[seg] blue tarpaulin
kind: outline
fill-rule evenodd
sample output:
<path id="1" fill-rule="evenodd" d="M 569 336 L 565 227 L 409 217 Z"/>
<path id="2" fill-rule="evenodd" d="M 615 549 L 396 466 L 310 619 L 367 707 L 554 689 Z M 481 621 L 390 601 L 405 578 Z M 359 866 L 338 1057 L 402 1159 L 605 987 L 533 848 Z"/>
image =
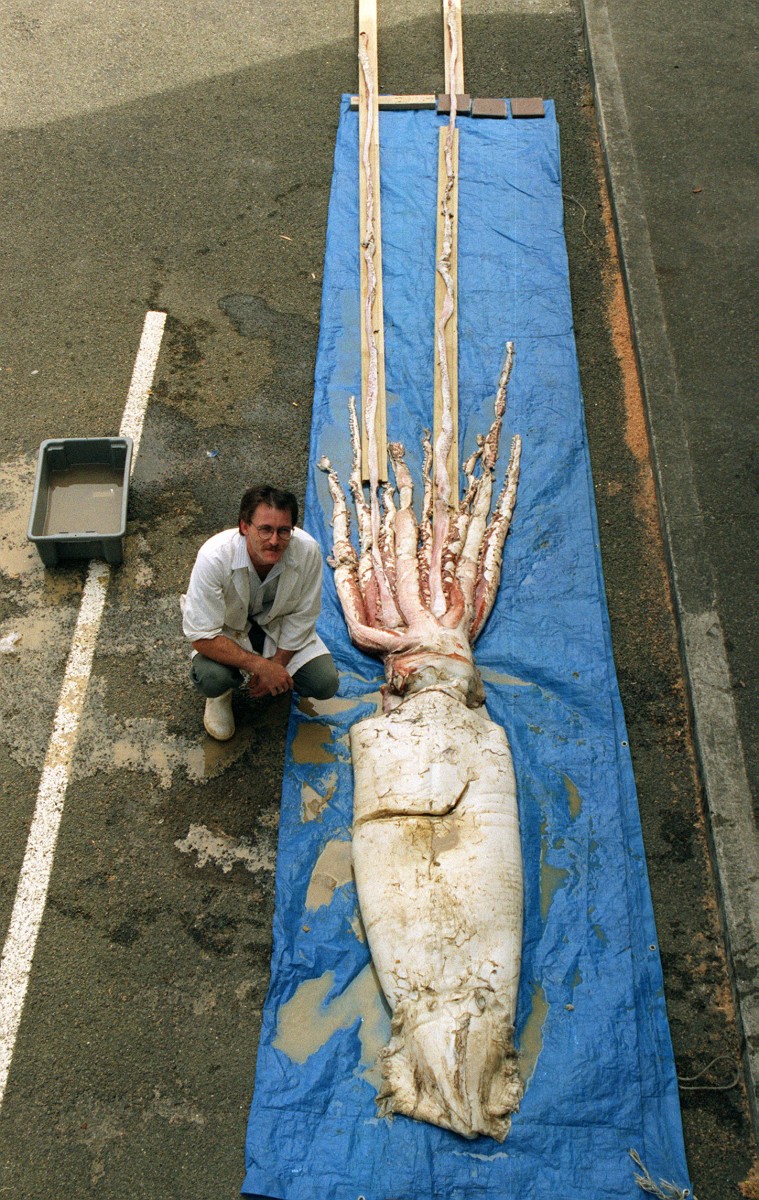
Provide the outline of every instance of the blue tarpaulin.
<path id="1" fill-rule="evenodd" d="M 628 1151 L 635 1148 L 652 1175 L 688 1187 L 675 1075 L 633 777 L 612 654 L 573 332 L 563 227 L 558 130 L 550 101 L 543 120 L 460 120 L 459 263 L 459 423 L 462 460 L 488 426 L 507 339 L 516 345 L 504 438 L 518 431 L 523 438 L 522 473 L 497 603 L 474 652 L 486 685 L 488 710 L 510 739 L 517 779 L 525 880 L 524 946 L 516 1030 L 525 1094 L 505 1143 L 460 1136 L 404 1117 L 376 1117 L 376 1053 L 389 1034 L 389 1021 L 364 940 L 350 868 L 352 777 L 347 735 L 351 723 L 376 712 L 382 664 L 351 647 L 329 570 L 320 627 L 341 672 L 340 696 L 328 703 L 298 701 L 291 712 L 282 799 L 271 983 L 265 1006 L 247 1141 L 244 1193 L 287 1200 L 612 1200 L 640 1195 Z M 404 442 L 419 481 L 420 433 L 432 420 L 435 227 L 439 117 L 430 111 L 381 113 L 382 235 L 389 437 Z M 358 118 L 343 99 L 330 201 L 305 525 L 328 553 L 331 547 L 326 479 L 315 466 L 325 453 L 347 483 L 350 461 L 346 400 L 360 393 L 358 218 Z"/>

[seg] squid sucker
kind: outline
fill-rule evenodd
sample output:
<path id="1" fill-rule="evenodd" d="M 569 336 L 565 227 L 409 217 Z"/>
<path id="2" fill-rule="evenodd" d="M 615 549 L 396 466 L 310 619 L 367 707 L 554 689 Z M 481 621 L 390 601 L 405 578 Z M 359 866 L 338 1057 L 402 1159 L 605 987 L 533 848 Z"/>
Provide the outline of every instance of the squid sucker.
<path id="1" fill-rule="evenodd" d="M 514 350 L 509 343 L 496 397 L 493 423 L 463 468 L 466 481 L 459 504 L 448 505 L 444 536 L 432 537 L 432 513 L 436 500 L 429 433 L 424 433 L 423 497 L 418 518 L 413 505 L 413 483 L 400 442 L 388 445 L 396 486 L 370 481 L 367 499 L 361 478 L 360 440 L 354 400 L 349 403 L 354 462 L 349 483 L 358 522 L 358 550 L 351 541 L 347 497 L 328 459 L 322 458 L 332 500 L 333 552 L 330 562 L 351 639 L 360 649 L 384 657 L 383 715 L 356 722 L 349 733 L 354 774 L 353 865 L 361 913 L 376 971 L 392 1013 L 390 1041 L 380 1053 L 382 1084 L 377 1099 L 380 1115 L 399 1113 L 447 1128 L 470 1139 L 483 1133 L 503 1142 L 522 1094 L 513 1040 L 521 954 L 523 885 L 515 777 L 506 732 L 490 719 L 471 647 L 493 607 L 500 577 L 504 545 L 515 503 L 522 442 L 515 436 L 502 490 L 493 505 L 493 483 Z"/>

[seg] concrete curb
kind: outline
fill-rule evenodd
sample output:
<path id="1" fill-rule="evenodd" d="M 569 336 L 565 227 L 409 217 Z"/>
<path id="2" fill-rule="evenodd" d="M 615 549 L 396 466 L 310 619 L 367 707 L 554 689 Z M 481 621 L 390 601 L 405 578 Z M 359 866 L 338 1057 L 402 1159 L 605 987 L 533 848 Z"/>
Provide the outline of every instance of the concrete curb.
<path id="1" fill-rule="evenodd" d="M 648 421 L 656 483 L 693 724 L 697 758 L 705 794 L 709 833 L 740 1031 L 754 1136 L 759 1143 L 759 850 L 721 623 L 716 609 L 713 573 L 704 555 L 703 521 L 696 490 L 680 391 L 657 277 L 606 0 L 580 0 L 601 138 Z"/>

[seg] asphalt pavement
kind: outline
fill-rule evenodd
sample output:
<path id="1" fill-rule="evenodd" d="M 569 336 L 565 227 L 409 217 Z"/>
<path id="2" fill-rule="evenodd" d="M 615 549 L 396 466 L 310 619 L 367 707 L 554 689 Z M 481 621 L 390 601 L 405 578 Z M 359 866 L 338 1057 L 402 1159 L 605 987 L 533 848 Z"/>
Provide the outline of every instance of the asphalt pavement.
<path id="1" fill-rule="evenodd" d="M 582 0 L 599 121 L 652 444 L 652 456 L 720 904 L 743 1043 L 744 1063 L 755 1134 L 759 1131 L 759 875 L 756 793 L 759 746 L 756 725 L 759 625 L 755 603 L 759 546 L 755 345 L 757 237 L 750 215 L 756 176 L 756 9 L 745 2 L 720 8 L 702 0 L 665 7 L 644 2 L 632 8 L 618 0 Z"/>
<path id="2" fill-rule="evenodd" d="M 269 477 L 304 495 L 326 217 L 339 96 L 357 85 L 353 5 L 301 0 L 288 4 L 127 0 L 102 7 L 78 0 L 32 0 L 0 17 L 3 58 L 1 259 L 0 638 L 17 632 L 21 639 L 3 659 L 0 935 L 6 934 L 86 576 L 85 565 L 45 571 L 26 536 L 38 446 L 42 438 L 109 435 L 118 431 L 146 310 L 169 314 L 131 491 L 126 561 L 110 578 L 62 819 L 52 877 L 0 1119 L 0 1190 L 12 1195 L 207 1200 L 237 1195 L 243 1176 L 243 1141 L 270 958 L 276 830 L 288 702 L 239 707 L 237 738 L 223 747 L 204 737 L 176 604 L 201 541 L 234 521 L 238 496 L 251 479 Z M 680 647 L 680 596 L 670 591 L 671 528 L 659 518 L 660 460 L 652 458 L 613 232 L 598 129 L 580 11 L 571 0 L 477 0 L 464 6 L 465 82 L 475 96 L 552 96 L 561 126 L 565 215 L 574 313 L 615 655 L 636 775 L 691 1171 L 700 1198 L 748 1195 L 752 1142 L 739 1020 L 734 1009 L 702 788 L 703 738 L 695 745 Z M 725 601 L 725 580 L 739 576 L 750 545 L 740 489 L 729 512 L 726 480 L 746 409 L 727 417 L 719 396 L 739 391 L 742 342 L 701 345 L 684 347 L 678 393 L 686 403 L 707 369 L 723 377 L 693 468 L 715 584 L 717 611 L 734 687 L 737 729 L 745 734 L 750 676 L 739 646 L 747 621 Z M 380 77 L 386 92 L 443 91 L 440 14 L 434 0 L 391 0 L 381 6 Z M 644 70 L 631 51 L 664 24 L 622 7 L 617 69 Z M 681 203 L 721 204 L 701 174 Z M 674 305 L 695 273 L 690 260 L 659 301 Z M 714 272 L 703 313 L 730 308 Z M 685 257 L 687 221 L 674 207 L 672 245 Z M 718 434 L 723 472 L 703 487 Z M 715 270 L 726 256 L 727 236 L 710 257 Z M 695 391 L 688 414 L 693 425 L 702 402 Z"/>

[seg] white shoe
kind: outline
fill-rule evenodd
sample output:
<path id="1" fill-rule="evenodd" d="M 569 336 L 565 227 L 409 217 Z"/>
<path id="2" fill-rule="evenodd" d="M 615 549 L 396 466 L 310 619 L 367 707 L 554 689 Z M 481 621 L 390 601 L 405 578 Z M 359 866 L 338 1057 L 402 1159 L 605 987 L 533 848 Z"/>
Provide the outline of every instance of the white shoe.
<path id="1" fill-rule="evenodd" d="M 235 732 L 235 725 L 232 707 L 232 688 L 218 697 L 206 699 L 204 715 L 204 726 L 208 734 L 216 740 L 223 741 L 231 739 Z"/>

